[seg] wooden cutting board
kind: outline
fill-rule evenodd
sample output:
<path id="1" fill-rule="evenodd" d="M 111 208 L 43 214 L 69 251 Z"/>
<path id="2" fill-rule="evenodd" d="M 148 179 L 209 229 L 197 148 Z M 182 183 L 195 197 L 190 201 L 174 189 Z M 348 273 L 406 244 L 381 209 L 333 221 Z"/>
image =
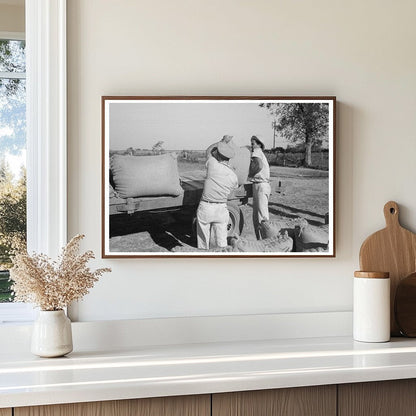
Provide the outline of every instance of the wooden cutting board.
<path id="1" fill-rule="evenodd" d="M 395 306 L 394 304 L 396 322 L 402 334 L 408 337 L 416 337 L 416 273 L 413 273 L 400 281 L 396 290 L 395 301 Z"/>
<path id="2" fill-rule="evenodd" d="M 391 287 L 391 336 L 397 336 L 401 334 L 394 318 L 394 302 L 397 287 L 401 279 L 416 271 L 416 234 L 402 227 L 399 221 L 399 208 L 397 203 L 393 201 L 388 201 L 384 207 L 384 214 L 386 222 L 386 228 L 376 232 L 368 237 L 362 244 L 359 257 L 360 267 L 361 271 L 377 271 L 390 273 Z"/>

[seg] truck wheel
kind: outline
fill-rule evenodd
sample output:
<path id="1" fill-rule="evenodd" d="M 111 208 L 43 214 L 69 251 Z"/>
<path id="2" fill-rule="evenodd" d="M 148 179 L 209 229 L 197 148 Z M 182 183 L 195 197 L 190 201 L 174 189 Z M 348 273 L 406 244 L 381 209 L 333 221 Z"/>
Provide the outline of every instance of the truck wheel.
<path id="1" fill-rule="evenodd" d="M 227 206 L 229 213 L 229 220 L 227 226 L 227 235 L 228 237 L 241 235 L 244 227 L 244 217 L 243 213 L 241 209 L 238 205 L 234 204 L 228 204 Z M 195 243 L 196 243 L 197 228 L 197 224 L 196 211 L 192 219 L 192 237 Z"/>
<path id="2" fill-rule="evenodd" d="M 238 205 L 234 204 L 228 204 L 227 206 L 229 213 L 229 221 L 227 227 L 227 233 L 228 237 L 239 235 L 242 233 L 244 225 L 244 217 L 241 209 Z"/>

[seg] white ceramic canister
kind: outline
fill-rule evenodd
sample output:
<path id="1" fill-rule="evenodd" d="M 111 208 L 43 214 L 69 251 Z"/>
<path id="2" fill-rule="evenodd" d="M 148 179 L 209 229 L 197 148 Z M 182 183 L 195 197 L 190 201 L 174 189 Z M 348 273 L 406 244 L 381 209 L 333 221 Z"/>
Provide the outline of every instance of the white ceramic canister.
<path id="1" fill-rule="evenodd" d="M 354 276 L 353 311 L 353 336 L 354 340 L 364 342 L 386 342 L 390 340 L 390 280 L 388 272 L 375 272 L 355 271 Z"/>

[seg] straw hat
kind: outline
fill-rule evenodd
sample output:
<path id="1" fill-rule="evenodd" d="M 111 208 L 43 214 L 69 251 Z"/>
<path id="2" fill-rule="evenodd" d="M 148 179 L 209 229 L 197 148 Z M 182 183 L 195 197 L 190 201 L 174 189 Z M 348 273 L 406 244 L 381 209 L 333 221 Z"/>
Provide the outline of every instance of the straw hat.
<path id="1" fill-rule="evenodd" d="M 262 140 L 260 140 L 257 136 L 253 135 L 251 138 L 251 140 L 255 140 L 260 146 L 263 151 L 265 148 L 265 146 Z"/>
<path id="2" fill-rule="evenodd" d="M 230 159 L 234 157 L 236 152 L 235 153 L 235 148 L 229 143 L 228 143 L 221 141 L 220 141 L 217 146 L 218 153 L 224 157 L 228 159 Z"/>
<path id="3" fill-rule="evenodd" d="M 229 135 L 224 135 L 222 139 L 220 140 L 226 143 L 228 143 L 232 140 L 233 136 Z"/>

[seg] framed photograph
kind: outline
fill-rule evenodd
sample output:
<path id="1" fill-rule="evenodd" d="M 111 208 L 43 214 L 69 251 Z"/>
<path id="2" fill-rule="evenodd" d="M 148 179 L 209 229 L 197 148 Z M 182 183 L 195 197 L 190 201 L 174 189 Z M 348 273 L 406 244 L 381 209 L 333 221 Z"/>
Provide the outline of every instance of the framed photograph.
<path id="1" fill-rule="evenodd" d="M 102 100 L 102 256 L 107 258 L 138 257 L 335 257 L 335 129 L 336 98 L 323 96 L 311 97 L 201 97 L 138 97 L 104 96 Z"/>

